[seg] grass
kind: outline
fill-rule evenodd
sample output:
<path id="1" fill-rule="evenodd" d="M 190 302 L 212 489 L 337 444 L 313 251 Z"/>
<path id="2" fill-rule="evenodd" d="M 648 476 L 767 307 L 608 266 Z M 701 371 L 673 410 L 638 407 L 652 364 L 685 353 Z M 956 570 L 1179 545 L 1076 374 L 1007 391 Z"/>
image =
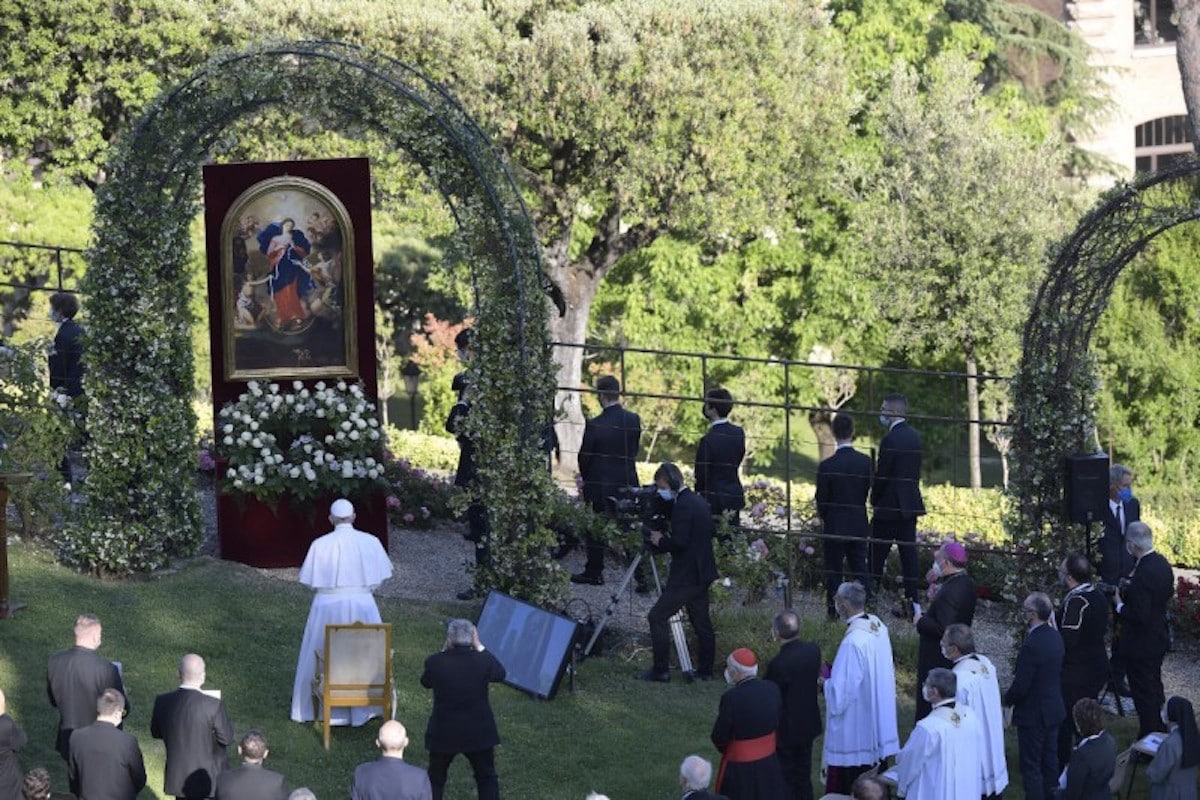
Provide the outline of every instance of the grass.
<path id="1" fill-rule="evenodd" d="M 268 765 L 286 775 L 292 787 L 309 786 L 321 800 L 347 797 L 354 766 L 376 757 L 374 742 L 377 726 L 335 729 L 331 751 L 323 750 L 318 729 L 288 720 L 296 655 L 311 595 L 301 586 L 263 578 L 251 568 L 203 559 L 173 573 L 118 582 L 94 580 L 61 568 L 46 551 L 23 544 L 10 548 L 13 596 L 29 604 L 17 617 L 0 623 L 0 686 L 8 696 L 9 712 L 31 738 L 20 756 L 23 767 L 47 766 L 58 789 L 66 789 L 65 766 L 53 749 L 57 716 L 45 697 L 45 665 L 49 654 L 70 644 L 72 622 L 79 612 L 92 611 L 105 623 L 102 655 L 123 662 L 133 708 L 125 726 L 140 741 L 151 782 L 141 797 L 162 797 L 164 750 L 147 730 L 154 696 L 176 687 L 178 657 L 193 650 L 207 659 L 209 688 L 220 688 L 239 736 L 250 726 L 264 730 L 271 748 Z M 496 751 L 502 791 L 510 800 L 581 800 L 593 789 L 618 800 L 676 799 L 677 764 L 689 753 L 716 756 L 708 738 L 723 685 L 719 683 L 652 685 L 631 680 L 634 672 L 649 666 L 649 655 L 638 641 L 617 642 L 607 655 L 582 663 L 573 693 L 564 683 L 554 701 L 538 701 L 502 685 L 491 690 L 503 745 Z M 410 730 L 409 761 L 426 766 L 423 733 L 431 708 L 431 695 L 417 683 L 424 658 L 441 646 L 447 616 L 475 616 L 478 608 L 403 600 L 380 600 L 383 618 L 394 625 L 399 718 Z M 716 615 L 719 652 L 747 643 L 765 657 L 774 652 L 765 635 L 775 606 L 752 608 L 723 606 Z M 896 635 L 902 740 L 912 727 L 915 639 Z M 831 658 L 844 628 L 808 618 L 803 635 L 820 643 L 826 659 Z M 468 764 L 461 758 L 452 765 L 447 799 L 475 797 Z M 1014 733 L 1008 734 L 1011 787 L 1005 797 L 1021 798 Z M 1122 747 L 1131 741 L 1136 723 L 1127 718 L 1110 726 Z"/>

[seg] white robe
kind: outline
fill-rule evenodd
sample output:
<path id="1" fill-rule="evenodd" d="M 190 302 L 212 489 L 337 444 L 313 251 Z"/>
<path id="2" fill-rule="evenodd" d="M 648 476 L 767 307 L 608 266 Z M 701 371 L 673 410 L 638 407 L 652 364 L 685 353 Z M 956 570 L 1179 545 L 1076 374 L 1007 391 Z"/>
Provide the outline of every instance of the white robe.
<path id="1" fill-rule="evenodd" d="M 312 694 L 312 682 L 316 674 L 316 653 L 324 648 L 326 624 L 377 623 L 382 621 L 371 591 L 392 575 L 392 564 L 382 545 L 374 535 L 357 530 L 349 523 L 343 523 L 311 544 L 299 575 L 300 582 L 316 590 L 303 634 L 292 695 L 291 719 L 298 722 L 312 721 L 315 715 Z M 372 717 L 381 715 L 382 707 L 362 707 L 350 709 L 334 709 L 331 724 L 362 726 Z"/>
<path id="2" fill-rule="evenodd" d="M 893 654 L 887 627 L 874 615 L 859 615 L 850 621 L 833 663 L 830 677 L 824 684 L 827 717 L 823 745 L 823 763 L 832 766 L 853 766 L 872 765 L 899 751 Z"/>
<path id="3" fill-rule="evenodd" d="M 1009 783 L 1006 761 L 1001 696 L 996 669 L 989 659 L 979 654 L 972 654 L 957 661 L 953 667 L 957 680 L 956 703 L 971 709 L 979 721 L 981 766 L 982 764 L 983 795 L 999 795 Z"/>
<path id="4" fill-rule="evenodd" d="M 982 795 L 979 745 L 978 720 L 970 709 L 939 705 L 918 722 L 897 759 L 897 781 L 898 795 L 909 800 L 974 800 Z"/>

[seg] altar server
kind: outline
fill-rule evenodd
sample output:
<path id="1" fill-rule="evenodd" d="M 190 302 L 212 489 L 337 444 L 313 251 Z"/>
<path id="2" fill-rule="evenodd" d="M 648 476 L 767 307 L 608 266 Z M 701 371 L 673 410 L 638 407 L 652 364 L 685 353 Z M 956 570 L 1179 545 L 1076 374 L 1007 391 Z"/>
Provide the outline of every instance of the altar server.
<path id="1" fill-rule="evenodd" d="M 928 675 L 923 686 L 923 695 L 933 708 L 928 715 L 918 721 L 897 760 L 897 786 L 899 795 L 911 800 L 973 800 L 981 795 L 981 780 L 978 720 L 972 711 L 956 702 L 957 680 L 953 671 L 943 668 L 934 668 Z"/>
<path id="2" fill-rule="evenodd" d="M 977 653 L 971 629 L 964 624 L 955 624 L 947 627 L 941 645 L 944 656 L 953 663 L 953 671 L 957 679 L 956 701 L 959 705 L 971 709 L 979 719 L 980 745 L 983 793 L 987 797 L 998 797 L 1009 782 L 1004 748 L 1003 715 L 997 672 L 992 662 L 986 657 Z"/>

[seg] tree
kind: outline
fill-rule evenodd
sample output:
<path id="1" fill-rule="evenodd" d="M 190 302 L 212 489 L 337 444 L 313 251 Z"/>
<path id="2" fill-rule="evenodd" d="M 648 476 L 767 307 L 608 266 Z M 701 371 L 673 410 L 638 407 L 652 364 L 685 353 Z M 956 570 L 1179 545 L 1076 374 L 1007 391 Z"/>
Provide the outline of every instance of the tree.
<path id="1" fill-rule="evenodd" d="M 864 201 L 858 223 L 864 248 L 872 255 L 871 271 L 879 291 L 878 301 L 896 327 L 893 340 L 908 350 L 926 348 L 936 354 L 958 353 L 967 374 L 971 484 L 980 487 L 978 375 L 1018 350 L 1017 336 L 1028 311 L 1030 294 L 1041 273 L 1044 250 L 1057 229 L 1060 195 L 1057 178 L 1062 157 L 1055 140 L 1031 141 L 1015 131 L 983 95 L 976 79 L 979 67 L 954 54 L 938 57 L 929 71 L 923 93 L 915 71 L 902 67 L 895 69 L 889 90 L 871 117 L 883 145 L 881 168 L 866 176 Z"/>
<path id="2" fill-rule="evenodd" d="M 1178 16 L 1176 50 L 1185 100 L 1192 132 L 1194 146 L 1200 153 L 1200 0 L 1174 0 L 1174 7 Z"/>

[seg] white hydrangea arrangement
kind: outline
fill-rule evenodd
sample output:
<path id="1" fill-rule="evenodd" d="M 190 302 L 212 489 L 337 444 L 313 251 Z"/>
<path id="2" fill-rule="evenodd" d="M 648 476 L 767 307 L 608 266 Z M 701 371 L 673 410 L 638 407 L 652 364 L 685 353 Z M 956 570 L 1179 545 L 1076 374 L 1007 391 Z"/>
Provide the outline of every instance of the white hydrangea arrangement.
<path id="1" fill-rule="evenodd" d="M 366 397 L 361 384 L 318 382 L 310 389 L 297 379 L 286 392 L 278 383 L 263 384 L 252 380 L 236 401 L 226 404 L 219 413 L 215 433 L 217 456 L 226 461 L 221 486 L 227 492 L 252 496 L 261 501 L 272 502 L 284 496 L 303 501 L 330 495 L 361 496 L 385 485 L 383 464 L 378 460 L 383 444 L 375 403 Z"/>

